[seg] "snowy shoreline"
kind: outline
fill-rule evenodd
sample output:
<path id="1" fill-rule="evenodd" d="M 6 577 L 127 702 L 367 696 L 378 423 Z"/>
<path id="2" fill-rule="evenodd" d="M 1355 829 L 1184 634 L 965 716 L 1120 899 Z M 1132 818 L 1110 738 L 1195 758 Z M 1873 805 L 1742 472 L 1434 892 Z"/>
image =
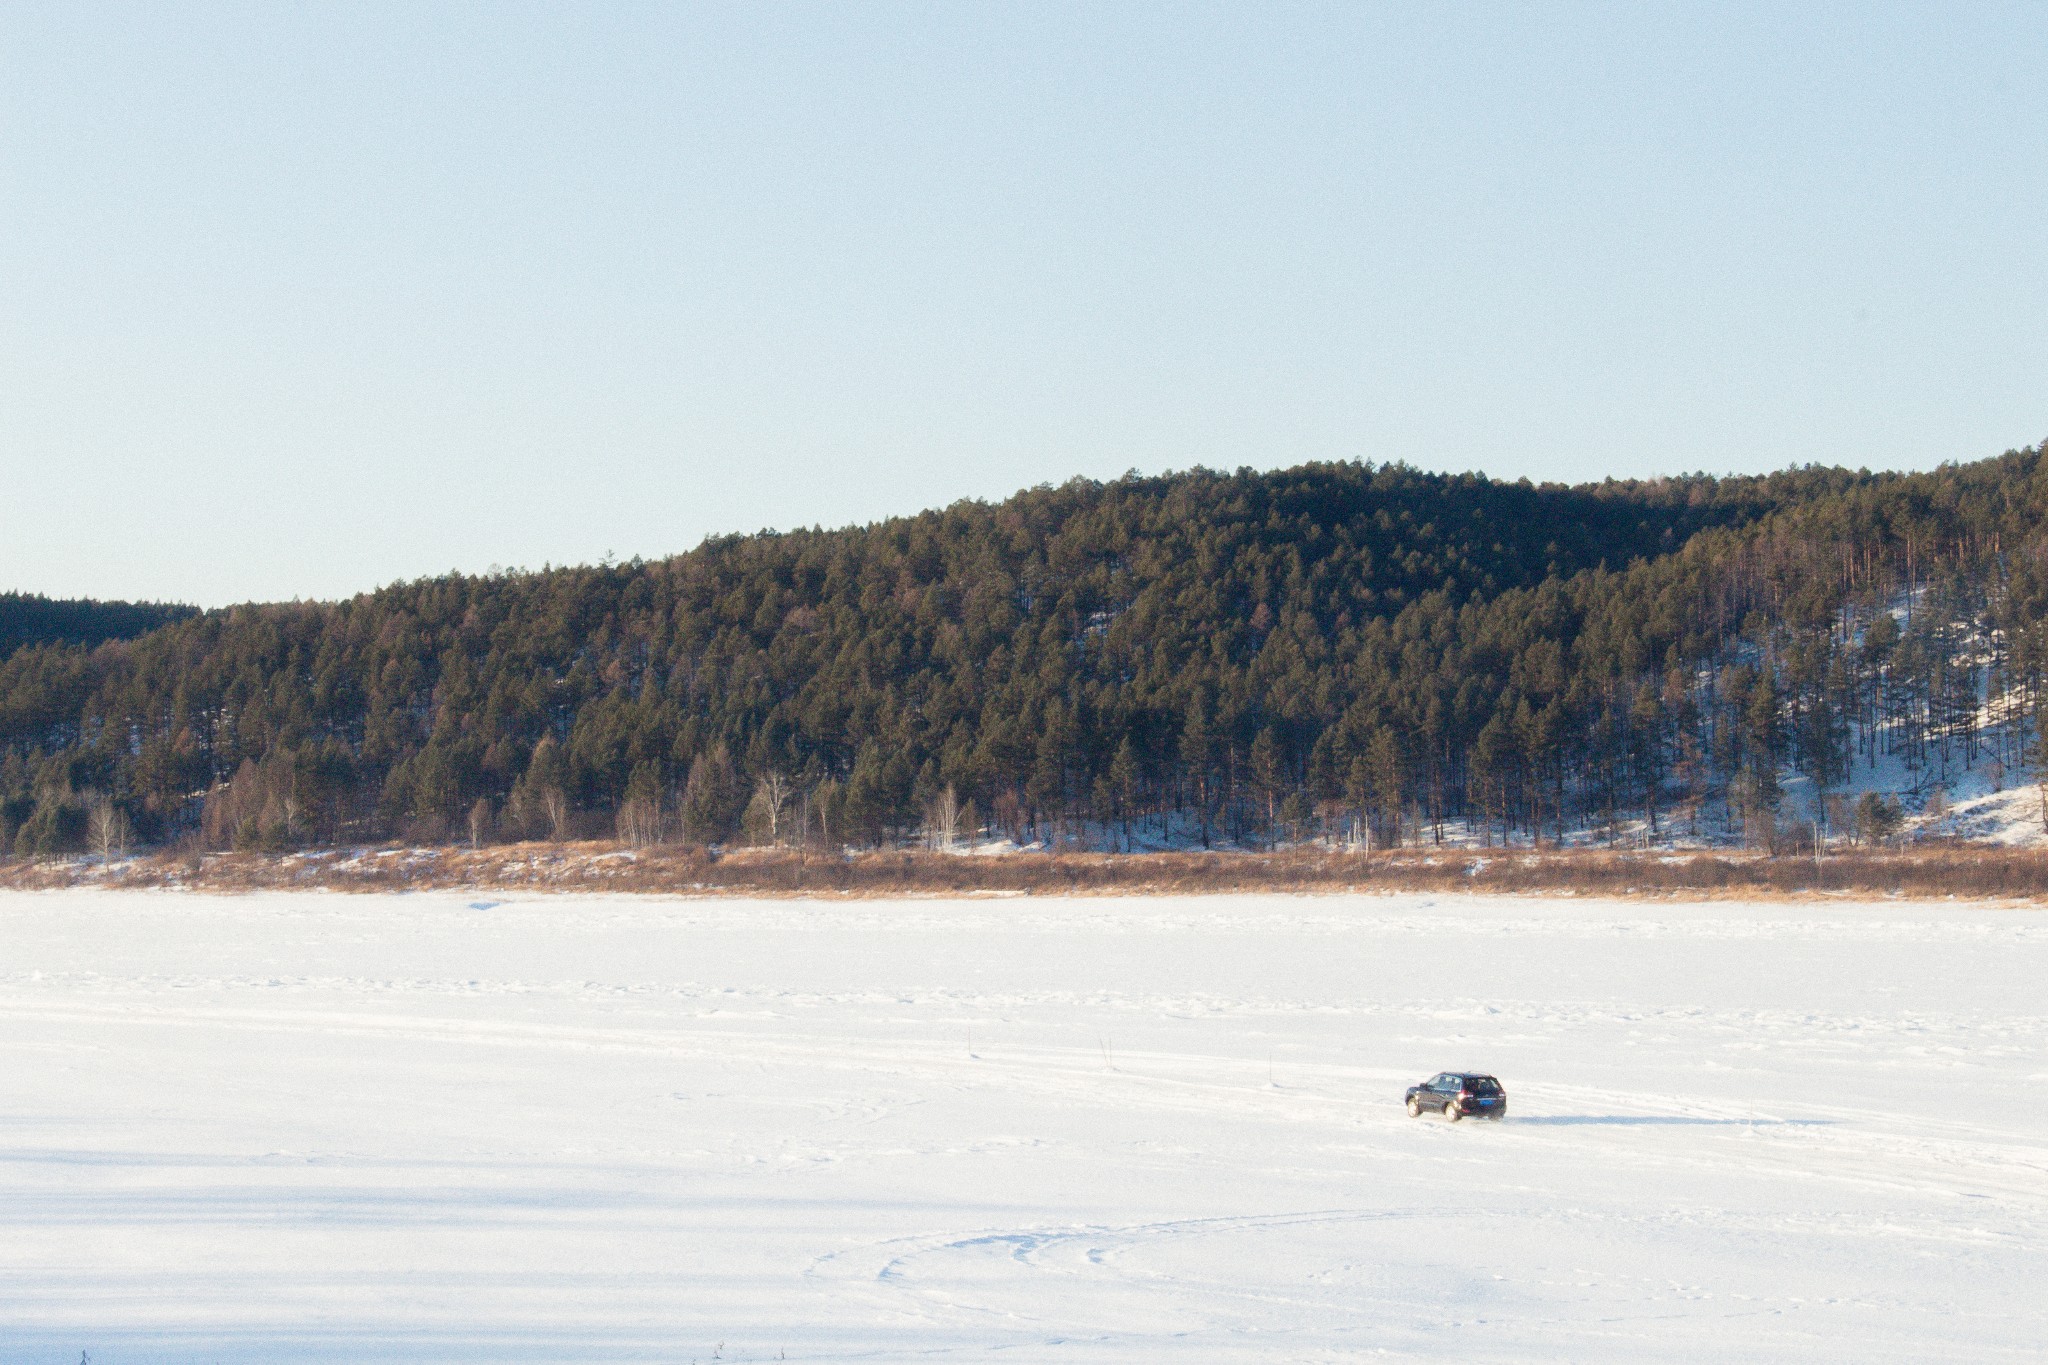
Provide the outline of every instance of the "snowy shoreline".
<path id="1" fill-rule="evenodd" d="M 1475 894 L 1667 900 L 1834 901 L 1846 898 L 2036 904 L 2048 902 L 2048 851 L 1985 844 L 1937 843 L 1882 850 L 1852 849 L 1820 857 L 1720 851 L 1413 849 L 1377 854 L 1319 848 L 1146 854 L 1017 852 L 985 857 L 926 851 L 814 852 L 538 843 L 479 848 L 391 846 L 284 853 L 161 853 L 114 860 L 81 857 L 0 863 L 0 890 L 155 889 L 237 894 L 286 891 L 618 894 L 853 899 L 977 896 L 1334 895 Z"/>

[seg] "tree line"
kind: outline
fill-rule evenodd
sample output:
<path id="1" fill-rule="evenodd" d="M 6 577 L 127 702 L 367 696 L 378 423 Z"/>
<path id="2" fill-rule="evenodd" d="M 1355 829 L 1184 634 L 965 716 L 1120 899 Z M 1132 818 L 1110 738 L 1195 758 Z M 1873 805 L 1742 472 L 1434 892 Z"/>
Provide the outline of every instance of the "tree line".
<path id="1" fill-rule="evenodd" d="M 992 832 L 1025 842 L 1087 836 L 1119 847 L 1168 836 L 1214 846 L 1334 837 L 1384 846 L 1460 832 L 1498 843 L 1553 839 L 1575 828 L 1617 841 L 1722 832 L 1776 842 L 1798 817 L 1882 826 L 1897 810 L 1836 811 L 1827 800 L 1860 761 L 1905 773 L 1911 802 L 1959 768 L 1987 764 L 2013 783 L 2036 767 L 2048 592 L 2048 471 L 2032 449 L 1912 476 L 1808 467 L 1762 477 L 1542 485 L 1353 463 L 1074 482 L 854 528 L 719 538 L 662 561 L 423 579 L 332 603 L 245 606 L 169 620 L 135 637 L 34 642 L 0 660 L 0 847 L 26 855 L 134 840 L 261 848 L 371 841 L 616 836 L 633 841 L 890 843 Z M 1787 810 L 1786 773 L 1805 781 L 1810 811 Z"/>
<path id="2" fill-rule="evenodd" d="M 54 600 L 42 595 L 17 592 L 0 592 L 0 660 L 30 644 L 57 643 L 91 646 L 110 640 L 134 638 L 169 623 L 196 615 L 196 608 L 174 604 L 95 601 L 86 599 Z"/>

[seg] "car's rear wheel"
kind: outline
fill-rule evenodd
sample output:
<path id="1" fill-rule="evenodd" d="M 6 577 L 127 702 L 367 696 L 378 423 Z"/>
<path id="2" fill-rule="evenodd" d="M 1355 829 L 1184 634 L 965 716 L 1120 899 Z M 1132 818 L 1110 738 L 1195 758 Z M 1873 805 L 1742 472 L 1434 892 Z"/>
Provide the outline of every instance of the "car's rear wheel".
<path id="1" fill-rule="evenodd" d="M 1455 1101 L 1446 1102 L 1443 1113 L 1450 1122 L 1458 1122 L 1463 1115 L 1459 1104 Z"/>
<path id="2" fill-rule="evenodd" d="M 1411 1118 L 1418 1117 L 1422 1111 L 1419 1101 L 1410 1096 L 1406 1101 L 1406 1109 L 1408 1114 Z"/>

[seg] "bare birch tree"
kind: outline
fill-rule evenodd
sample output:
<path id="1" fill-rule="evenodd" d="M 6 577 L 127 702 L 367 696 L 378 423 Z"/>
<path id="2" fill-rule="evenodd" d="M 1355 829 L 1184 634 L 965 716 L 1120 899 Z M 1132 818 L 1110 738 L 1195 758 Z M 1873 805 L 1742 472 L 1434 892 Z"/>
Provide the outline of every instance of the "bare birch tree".
<path id="1" fill-rule="evenodd" d="M 617 832 L 621 841 L 635 848 L 646 847 L 659 843 L 662 835 L 663 815 L 659 803 L 648 797 L 633 797 L 622 803 L 617 814 Z"/>
<path id="2" fill-rule="evenodd" d="M 957 842 L 961 821 L 961 807 L 954 785 L 948 784 L 934 801 L 928 813 L 928 835 L 933 847 L 941 851 L 951 851 Z"/>
<path id="3" fill-rule="evenodd" d="M 781 772 L 771 769 L 757 780 L 751 803 L 751 812 L 766 830 L 768 843 L 772 846 L 780 841 L 783 820 L 791 794 L 791 787 L 788 780 Z"/>
<path id="4" fill-rule="evenodd" d="M 108 796 L 100 795 L 93 798 L 89 807 L 88 832 L 93 846 L 99 854 L 103 865 L 109 865 L 115 857 L 125 854 L 132 832 L 131 824 L 125 811 Z"/>
<path id="5" fill-rule="evenodd" d="M 543 814 L 548 822 L 552 841 L 558 843 L 565 841 L 568 833 L 569 813 L 566 795 L 557 787 L 548 787 L 540 795 L 540 802 Z"/>

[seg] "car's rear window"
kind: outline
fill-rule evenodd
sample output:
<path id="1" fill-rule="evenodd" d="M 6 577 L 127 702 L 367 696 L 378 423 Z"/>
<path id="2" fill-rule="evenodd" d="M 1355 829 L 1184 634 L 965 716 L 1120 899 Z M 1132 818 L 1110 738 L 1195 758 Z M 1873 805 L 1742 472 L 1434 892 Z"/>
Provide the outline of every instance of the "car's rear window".
<path id="1" fill-rule="evenodd" d="M 1488 1076 L 1480 1078 L 1467 1078 L 1466 1087 L 1467 1092 L 1479 1095 L 1496 1095 L 1500 1093 L 1500 1088 L 1497 1082 Z"/>

